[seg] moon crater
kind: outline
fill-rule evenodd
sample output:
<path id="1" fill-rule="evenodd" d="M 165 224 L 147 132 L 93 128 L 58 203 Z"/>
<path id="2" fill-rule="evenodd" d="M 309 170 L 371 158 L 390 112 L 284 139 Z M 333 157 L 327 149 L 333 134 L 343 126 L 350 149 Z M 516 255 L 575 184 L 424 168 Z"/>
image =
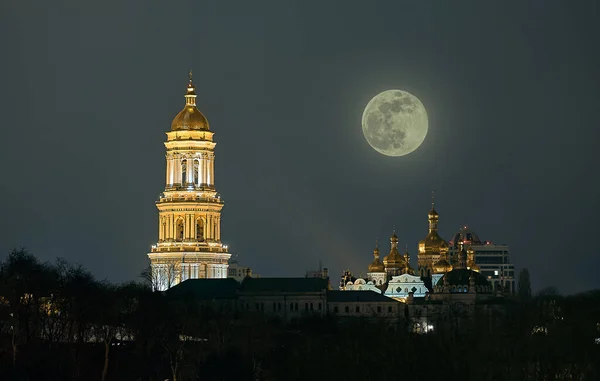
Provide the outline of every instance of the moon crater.
<path id="1" fill-rule="evenodd" d="M 404 156 L 416 150 L 422 143 L 427 135 L 428 127 L 428 120 L 425 108 L 418 98 L 407 92 L 400 90 L 388 90 L 372 98 L 365 108 L 362 119 L 362 128 L 364 136 L 373 149 L 387 156 Z"/>

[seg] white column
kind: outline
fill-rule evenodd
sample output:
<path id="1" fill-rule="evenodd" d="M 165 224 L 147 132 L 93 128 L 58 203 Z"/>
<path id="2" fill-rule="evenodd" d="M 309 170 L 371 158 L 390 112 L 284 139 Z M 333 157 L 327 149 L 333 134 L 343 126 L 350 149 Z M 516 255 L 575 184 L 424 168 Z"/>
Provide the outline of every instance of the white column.
<path id="1" fill-rule="evenodd" d="M 207 155 L 205 154 L 203 154 L 202 162 L 203 172 L 203 176 L 202 180 L 203 184 L 207 185 L 207 180 L 208 176 L 207 171 Z"/>
<path id="2" fill-rule="evenodd" d="M 166 162 L 166 186 L 169 186 L 170 184 L 170 160 L 168 156 L 167 155 Z"/>
<path id="3" fill-rule="evenodd" d="M 169 185 L 172 186 L 174 182 L 174 158 L 171 156 L 169 159 Z"/>
<path id="4" fill-rule="evenodd" d="M 193 160 L 192 158 L 188 158 L 187 161 L 187 173 L 186 171 L 187 179 L 187 183 L 193 183 L 193 173 L 194 175 L 193 166 Z"/>
<path id="5" fill-rule="evenodd" d="M 202 153 L 198 158 L 199 163 L 198 168 L 198 186 L 200 186 L 203 182 L 203 175 L 204 173 L 203 168 L 203 164 Z"/>
<path id="6" fill-rule="evenodd" d="M 213 181 L 212 180 L 211 161 L 210 156 L 208 156 L 206 161 L 207 163 L 207 184 L 208 186 L 212 185 Z"/>
<path id="7" fill-rule="evenodd" d="M 167 235 L 166 239 L 170 239 L 172 237 L 171 230 L 172 232 L 171 225 L 172 225 L 171 220 L 171 215 L 168 215 L 166 219 L 167 231 Z"/>
<path id="8" fill-rule="evenodd" d="M 180 159 L 179 157 L 175 157 L 173 160 L 173 170 L 172 168 L 174 181 L 175 184 L 179 184 L 180 183 L 181 171 Z"/>
<path id="9" fill-rule="evenodd" d="M 211 184 L 214 185 L 215 183 L 214 165 L 214 155 L 213 155 L 210 160 L 210 168 L 211 180 Z"/>

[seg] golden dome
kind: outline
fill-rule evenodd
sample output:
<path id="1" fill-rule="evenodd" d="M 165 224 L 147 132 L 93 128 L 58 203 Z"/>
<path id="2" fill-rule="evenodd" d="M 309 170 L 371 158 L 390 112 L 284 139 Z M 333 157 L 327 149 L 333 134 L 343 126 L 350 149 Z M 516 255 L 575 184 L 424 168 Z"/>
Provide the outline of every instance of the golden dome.
<path id="1" fill-rule="evenodd" d="M 376 246 L 373 252 L 374 258 L 373 262 L 368 266 L 368 271 L 372 273 L 377 272 L 384 272 L 385 270 L 383 263 L 379 260 L 380 256 L 378 245 L 376 242 Z"/>
<path id="2" fill-rule="evenodd" d="M 452 266 L 445 257 L 446 256 L 442 256 L 438 261 L 433 264 L 433 268 L 435 273 L 445 273 L 451 271 L 452 271 Z"/>
<path id="3" fill-rule="evenodd" d="M 177 114 L 177 115 L 173 120 L 171 126 L 171 131 L 190 130 L 209 130 L 209 124 L 205 116 L 200 112 L 196 106 L 195 97 L 196 99 L 195 88 L 192 81 L 192 75 L 190 70 L 190 76 L 189 83 L 187 87 L 187 91 L 185 96 L 186 100 L 186 104 L 183 110 Z"/>
<path id="4" fill-rule="evenodd" d="M 403 259 L 397 248 L 398 244 L 398 238 L 394 230 L 393 234 L 390 238 L 391 248 L 390 253 L 385 257 L 383 261 L 386 268 L 403 268 Z"/>
<path id="5" fill-rule="evenodd" d="M 431 249 L 448 248 L 448 243 L 441 237 L 439 235 L 436 231 L 431 231 L 425 238 L 419 242 L 419 245 L 425 245 L 427 249 Z"/>

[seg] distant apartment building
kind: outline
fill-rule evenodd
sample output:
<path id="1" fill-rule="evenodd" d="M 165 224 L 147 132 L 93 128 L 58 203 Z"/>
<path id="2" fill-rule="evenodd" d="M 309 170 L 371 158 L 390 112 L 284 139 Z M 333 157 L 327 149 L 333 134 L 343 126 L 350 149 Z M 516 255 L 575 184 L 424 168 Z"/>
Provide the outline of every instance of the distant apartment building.
<path id="1" fill-rule="evenodd" d="M 240 282 L 247 276 L 251 276 L 255 278 L 260 278 L 260 275 L 253 273 L 251 267 L 241 265 L 238 261 L 234 260 L 230 260 L 228 270 L 228 278 L 232 278 L 239 282 Z"/>
<path id="2" fill-rule="evenodd" d="M 500 285 L 506 292 L 513 293 L 516 291 L 515 284 L 515 273 L 514 264 L 511 263 L 509 246 L 505 244 L 496 244 L 491 241 L 483 241 L 479 239 L 478 235 L 464 225 L 454 236 L 449 245 L 449 255 L 453 264 L 458 261 L 459 254 L 462 250 L 466 251 L 470 249 L 474 252 L 474 258 L 475 264 L 479 267 L 479 271 L 495 289 Z"/>

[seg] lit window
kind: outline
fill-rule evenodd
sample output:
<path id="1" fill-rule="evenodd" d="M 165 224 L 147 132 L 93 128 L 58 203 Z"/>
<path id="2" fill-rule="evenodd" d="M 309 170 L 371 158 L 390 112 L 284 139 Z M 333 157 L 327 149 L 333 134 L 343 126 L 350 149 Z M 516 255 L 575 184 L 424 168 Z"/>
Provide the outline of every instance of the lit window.
<path id="1" fill-rule="evenodd" d="M 499 275 L 499 271 L 497 270 L 495 270 L 494 273 L 495 276 L 498 276 Z"/>

